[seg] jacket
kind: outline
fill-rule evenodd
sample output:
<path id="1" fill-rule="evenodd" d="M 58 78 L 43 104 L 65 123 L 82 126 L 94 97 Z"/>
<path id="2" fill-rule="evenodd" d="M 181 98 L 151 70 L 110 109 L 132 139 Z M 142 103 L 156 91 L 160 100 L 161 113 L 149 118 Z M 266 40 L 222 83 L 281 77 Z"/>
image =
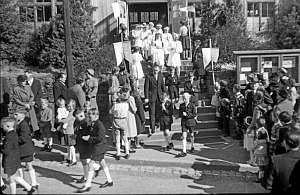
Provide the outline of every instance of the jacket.
<path id="1" fill-rule="evenodd" d="M 182 119 L 181 120 L 181 126 L 185 126 L 192 127 L 196 126 L 196 122 L 195 118 L 197 113 L 196 111 L 196 107 L 195 107 L 194 103 L 190 102 L 186 107 L 185 103 L 180 104 L 179 109 L 179 115 Z M 186 112 L 187 114 L 187 116 L 185 116 L 184 117 L 183 112 Z"/>
<path id="2" fill-rule="evenodd" d="M 157 98 L 161 103 L 163 100 L 163 92 L 166 92 L 166 90 L 163 79 L 163 76 L 161 72 L 158 73 L 157 81 L 153 73 L 149 76 L 146 76 L 144 88 L 145 99 L 149 99 L 149 102 L 156 102 Z"/>
<path id="3" fill-rule="evenodd" d="M 25 119 L 17 125 L 16 131 L 18 135 L 18 141 L 20 149 L 21 157 L 24 157 L 33 155 L 34 151 L 34 146 L 32 141 L 31 132 L 29 125 Z"/>
<path id="4" fill-rule="evenodd" d="M 67 100 L 69 101 L 70 99 L 74 99 L 76 102 L 76 108 L 84 109 L 84 108 L 86 101 L 86 97 L 85 92 L 84 92 L 82 87 L 78 84 L 75 85 L 68 89 L 67 98 L 68 96 Z"/>
<path id="5" fill-rule="evenodd" d="M 92 143 L 92 148 L 93 154 L 101 154 L 106 152 L 106 130 L 103 124 L 100 120 L 96 120 L 98 121 L 93 122 L 90 127 L 90 137 L 88 141 L 91 145 Z"/>
<path id="6" fill-rule="evenodd" d="M 42 87 L 40 81 L 36 79 L 33 79 L 33 81 L 31 85 L 32 86 L 30 86 L 34 96 L 34 100 L 37 105 L 40 105 L 41 104 L 40 100 L 42 97 Z"/>
<path id="7" fill-rule="evenodd" d="M 63 83 L 60 81 L 55 81 L 53 84 L 53 93 L 55 103 L 56 101 L 59 97 L 64 97 L 62 98 L 67 99 L 67 86 Z"/>

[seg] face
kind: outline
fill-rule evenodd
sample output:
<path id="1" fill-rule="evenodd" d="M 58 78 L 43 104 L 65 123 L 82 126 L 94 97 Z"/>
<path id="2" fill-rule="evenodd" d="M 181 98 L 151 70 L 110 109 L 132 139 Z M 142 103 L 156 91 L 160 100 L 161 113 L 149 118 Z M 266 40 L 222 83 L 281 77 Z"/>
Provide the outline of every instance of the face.
<path id="1" fill-rule="evenodd" d="M 16 120 L 16 121 L 20 122 L 21 121 L 25 118 L 25 115 L 22 113 L 16 113 L 15 112 L 14 117 Z"/>
<path id="2" fill-rule="evenodd" d="M 67 77 L 64 73 L 60 79 L 62 82 L 66 82 L 66 79 Z"/>
<path id="3" fill-rule="evenodd" d="M 70 104 L 67 104 L 67 110 L 70 112 L 74 111 L 75 108 L 74 107 L 72 103 L 68 103 Z"/>
<path id="4" fill-rule="evenodd" d="M 12 122 L 5 122 L 2 126 L 3 130 L 6 132 L 8 132 L 14 130 L 15 123 L 11 121 Z"/>
<path id="5" fill-rule="evenodd" d="M 190 96 L 188 94 L 184 94 L 183 96 L 183 100 L 185 103 L 189 103 L 190 99 Z"/>
<path id="6" fill-rule="evenodd" d="M 93 113 L 88 113 L 88 114 L 90 121 L 94 121 L 98 120 L 98 115 L 97 115 Z"/>
<path id="7" fill-rule="evenodd" d="M 41 106 L 43 110 L 44 109 L 47 108 L 48 104 L 46 102 L 42 102 Z"/>
<path id="8" fill-rule="evenodd" d="M 155 75 L 156 74 L 159 72 L 159 67 L 157 66 L 155 66 L 153 70 Z"/>
<path id="9" fill-rule="evenodd" d="M 81 121 L 85 119 L 85 115 L 84 112 L 79 112 L 81 113 L 76 114 L 75 118 L 76 116 L 76 120 L 77 120 Z"/>

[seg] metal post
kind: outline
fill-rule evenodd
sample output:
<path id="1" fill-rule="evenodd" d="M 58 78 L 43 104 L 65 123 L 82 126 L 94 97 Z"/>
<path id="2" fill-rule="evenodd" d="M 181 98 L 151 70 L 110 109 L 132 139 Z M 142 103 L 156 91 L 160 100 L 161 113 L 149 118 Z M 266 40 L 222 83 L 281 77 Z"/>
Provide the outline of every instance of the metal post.
<path id="1" fill-rule="evenodd" d="M 212 56 L 212 41 L 213 40 L 209 39 L 210 51 L 211 57 L 212 71 L 213 83 L 215 86 L 215 81 L 214 68 Z"/>
<path id="2" fill-rule="evenodd" d="M 64 22 L 65 40 L 65 50 L 66 60 L 67 78 L 67 85 L 68 87 L 72 87 L 74 84 L 73 80 L 74 78 L 73 61 L 72 57 L 71 42 L 70 15 L 70 8 L 69 10 L 70 5 L 69 0 L 64 0 Z"/>

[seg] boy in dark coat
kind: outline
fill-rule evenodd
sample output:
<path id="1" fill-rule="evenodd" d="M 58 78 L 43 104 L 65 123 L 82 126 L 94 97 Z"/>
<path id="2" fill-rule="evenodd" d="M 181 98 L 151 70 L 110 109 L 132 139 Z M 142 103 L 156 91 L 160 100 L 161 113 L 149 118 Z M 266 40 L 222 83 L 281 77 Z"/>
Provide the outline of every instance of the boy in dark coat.
<path id="1" fill-rule="evenodd" d="M 3 145 L 3 160 L 2 162 L 4 170 L 4 173 L 7 174 L 9 183 L 10 191 L 11 194 L 16 194 L 16 182 L 22 185 L 26 190 L 28 194 L 32 194 L 36 189 L 28 184 L 24 179 L 17 174 L 17 170 L 21 167 L 20 150 L 18 140 L 18 136 L 15 130 L 15 123 L 16 123 L 14 119 L 9 117 L 4 117 L 1 121 L 1 126 L 5 132 L 6 133 Z"/>
<path id="2" fill-rule="evenodd" d="M 26 164 L 32 184 L 31 184 L 34 188 L 38 189 L 39 184 L 37 183 L 35 170 L 32 165 L 34 152 L 34 145 L 32 140 L 31 133 L 29 125 L 25 119 L 26 110 L 17 110 L 14 115 L 17 122 L 16 133 L 17 131 L 20 151 L 20 156 L 21 162 Z M 19 173 L 22 178 L 23 178 L 23 172 L 22 168 L 19 168 Z"/>
<path id="3" fill-rule="evenodd" d="M 187 138 L 187 133 L 190 132 L 191 148 L 190 152 L 193 153 L 194 151 L 194 128 L 196 125 L 196 119 L 195 121 L 196 113 L 196 107 L 194 103 L 192 102 L 191 101 L 191 94 L 187 93 L 184 93 L 183 96 L 184 103 L 180 104 L 179 111 L 179 115 L 181 118 L 181 124 L 183 135 L 182 133 L 183 141 L 182 139 L 183 145 L 183 150 L 179 155 L 178 153 L 177 157 L 185 157 L 187 154 L 186 150 Z"/>
<path id="4" fill-rule="evenodd" d="M 179 98 L 179 87 L 178 89 L 179 81 L 178 76 L 175 72 L 175 68 L 173 66 L 170 71 L 170 74 L 166 77 L 165 84 L 168 88 L 168 92 L 170 96 L 172 103 L 178 102 Z"/>
<path id="5" fill-rule="evenodd" d="M 113 182 L 110 175 L 108 167 L 104 159 L 104 156 L 106 152 L 106 130 L 103 124 L 99 119 L 99 114 L 96 108 L 91 108 L 88 112 L 88 114 L 90 122 L 90 130 L 89 135 L 81 136 L 82 140 L 87 141 L 91 144 L 91 160 L 89 164 L 89 170 L 87 178 L 87 180 L 82 188 L 77 191 L 79 193 L 90 191 L 91 187 L 91 185 L 95 170 L 95 163 L 100 164 L 106 176 L 107 180 L 104 184 L 100 185 L 100 188 L 109 187 L 113 186 Z"/>
<path id="6" fill-rule="evenodd" d="M 173 122 L 173 105 L 169 98 L 169 94 L 168 96 L 165 92 L 164 95 L 164 99 L 162 105 L 162 111 L 160 121 L 160 128 L 164 133 L 164 135 L 167 145 L 165 149 L 166 150 L 168 151 L 174 147 L 172 142 L 171 141 L 170 136 L 171 126 Z"/>

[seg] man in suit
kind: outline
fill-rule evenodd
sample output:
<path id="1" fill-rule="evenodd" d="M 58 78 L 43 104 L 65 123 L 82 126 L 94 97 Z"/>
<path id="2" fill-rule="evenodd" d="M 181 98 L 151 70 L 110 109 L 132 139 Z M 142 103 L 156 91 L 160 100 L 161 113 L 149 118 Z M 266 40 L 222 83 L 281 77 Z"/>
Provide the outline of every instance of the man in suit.
<path id="1" fill-rule="evenodd" d="M 272 172 L 273 178 L 272 189 L 271 193 L 278 193 L 282 194 L 287 192 L 291 186 L 291 184 L 295 181 L 291 181 L 291 175 L 297 162 L 300 160 L 300 132 L 294 132 L 288 134 L 285 139 L 286 147 L 286 148 L 288 152 L 283 154 L 277 155 L 273 157 L 273 163 Z"/>
<path id="2" fill-rule="evenodd" d="M 146 77 L 144 86 L 145 102 L 146 103 L 150 102 L 149 103 L 150 123 L 151 121 L 150 125 L 151 133 L 150 130 L 148 136 L 151 136 L 151 134 L 155 133 L 155 129 L 156 123 L 158 127 L 159 122 L 161 109 L 161 105 L 163 101 L 163 92 L 166 92 L 166 90 L 163 79 L 163 76 L 160 70 L 159 66 L 155 65 L 153 68 L 153 73 Z"/>
<path id="3" fill-rule="evenodd" d="M 57 109 L 56 102 L 59 97 L 63 97 L 66 101 L 67 97 L 67 88 L 66 83 L 65 85 L 66 79 L 67 77 L 65 73 L 60 73 L 57 77 L 57 78 L 53 84 L 53 94 L 54 98 L 55 112 L 55 117 L 56 115 L 56 111 Z"/>
<path id="4" fill-rule="evenodd" d="M 34 108 L 36 115 L 37 120 L 39 117 L 39 112 L 41 104 L 42 92 L 42 86 L 39 80 L 34 78 L 32 72 L 30 70 L 26 70 L 25 73 L 25 74 L 27 78 L 27 83 L 30 87 L 33 93 L 34 97 Z M 40 130 L 36 130 L 38 131 L 34 131 L 34 133 L 33 137 L 35 137 L 37 139 L 41 139 L 41 134 Z"/>
<path id="5" fill-rule="evenodd" d="M 86 99 L 86 95 L 83 89 L 84 83 L 85 85 L 84 78 L 80 76 L 76 79 L 76 84 L 70 88 L 68 89 L 67 96 L 68 97 L 67 100 L 68 102 L 70 99 L 74 99 L 76 102 L 76 108 L 79 109 L 83 110 L 85 109 Z"/>

